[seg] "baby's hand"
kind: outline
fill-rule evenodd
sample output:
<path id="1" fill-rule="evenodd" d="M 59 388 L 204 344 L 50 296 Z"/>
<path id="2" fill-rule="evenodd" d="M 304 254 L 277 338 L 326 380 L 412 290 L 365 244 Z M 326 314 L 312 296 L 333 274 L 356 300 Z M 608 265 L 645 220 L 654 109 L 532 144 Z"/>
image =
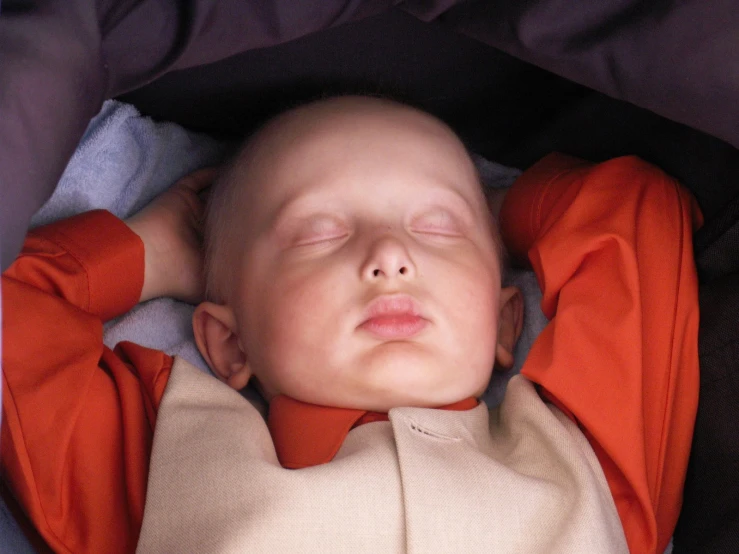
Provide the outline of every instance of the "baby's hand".
<path id="1" fill-rule="evenodd" d="M 145 273 L 140 302 L 162 296 L 166 296 L 193 303 L 199 302 L 202 298 L 204 287 L 202 272 L 202 222 L 204 205 L 198 193 L 214 182 L 217 172 L 215 168 L 200 169 L 182 178 L 170 188 L 158 196 L 146 207 L 124 222 L 141 238 L 145 248 Z"/>

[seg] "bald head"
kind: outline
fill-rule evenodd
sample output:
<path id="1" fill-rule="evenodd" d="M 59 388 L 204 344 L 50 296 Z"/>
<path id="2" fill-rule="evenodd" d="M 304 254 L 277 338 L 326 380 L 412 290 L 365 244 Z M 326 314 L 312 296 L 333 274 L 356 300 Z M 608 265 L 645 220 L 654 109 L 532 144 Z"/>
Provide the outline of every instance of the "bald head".
<path id="1" fill-rule="evenodd" d="M 476 170 L 463 144 L 447 125 L 425 112 L 385 99 L 356 96 L 347 96 L 318 101 L 285 112 L 269 121 L 245 143 L 214 187 L 207 211 L 205 235 L 206 263 L 206 294 L 211 301 L 227 303 L 235 276 L 234 265 L 240 263 L 239 252 L 248 248 L 251 238 L 259 234 L 297 188 L 309 182 L 312 186 L 329 181 L 349 163 L 358 176 L 392 165 L 402 169 L 404 159 L 419 172 L 442 173 L 441 178 L 450 181 L 477 183 L 475 206 L 482 197 Z M 384 174 L 383 179 L 393 178 Z"/>

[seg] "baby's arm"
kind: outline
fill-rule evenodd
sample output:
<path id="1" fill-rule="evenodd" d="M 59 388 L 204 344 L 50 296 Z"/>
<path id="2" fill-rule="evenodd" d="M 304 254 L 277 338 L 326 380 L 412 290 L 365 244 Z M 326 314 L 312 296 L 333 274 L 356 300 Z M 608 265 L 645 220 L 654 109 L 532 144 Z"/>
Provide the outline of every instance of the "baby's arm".
<path id="1" fill-rule="evenodd" d="M 504 203 L 501 220 L 504 239 L 513 256 L 527 257 L 537 274 L 543 292 L 542 309 L 551 322 L 535 342 L 522 372 L 541 387 L 544 394 L 577 422 L 592 445 L 607 478 L 632 552 L 663 551 L 673 530 L 679 511 L 697 402 L 698 386 L 697 330 L 698 326 L 697 282 L 692 253 L 691 235 L 700 218 L 695 202 L 686 190 L 658 169 L 635 158 L 622 158 L 594 166 L 565 156 L 552 155 L 535 165 L 516 182 Z"/>
<path id="2" fill-rule="evenodd" d="M 103 552 L 104 544 L 110 553 L 134 550 L 136 533 L 130 532 L 143 508 L 143 492 L 146 486 L 146 458 L 135 459 L 137 451 L 145 451 L 152 434 L 144 409 L 132 413 L 148 399 L 135 373 L 116 361 L 113 353 L 102 345 L 102 321 L 121 315 L 137 303 L 143 281 L 143 249 L 140 241 L 122 222 L 106 212 L 94 211 L 32 231 L 26 241 L 20 256 L 2 276 L 3 340 L 2 364 L 3 404 L 2 435 L 0 439 L 0 467 L 10 489 L 46 542 L 56 551 Z M 124 413 L 123 402 L 128 404 L 128 413 Z"/>
<path id="3" fill-rule="evenodd" d="M 171 368 L 171 358 L 163 353 L 130 344 L 120 345 L 114 352 L 104 346 L 102 322 L 129 311 L 139 300 L 171 292 L 192 299 L 198 289 L 183 287 L 177 271 L 173 277 L 162 278 L 164 255 L 152 256 L 145 285 L 145 247 L 171 244 L 174 252 L 185 252 L 172 237 L 176 231 L 195 227 L 181 226 L 189 209 L 176 194 L 167 193 L 129 225 L 140 233 L 141 241 L 122 221 L 103 211 L 90 212 L 37 229 L 29 235 L 20 258 L 2 275 L 3 315 L 3 411 L 0 464 L 4 478 L 40 533 L 54 550 L 81 552 L 129 552 L 134 551 L 143 513 L 150 451 L 157 408 Z"/>

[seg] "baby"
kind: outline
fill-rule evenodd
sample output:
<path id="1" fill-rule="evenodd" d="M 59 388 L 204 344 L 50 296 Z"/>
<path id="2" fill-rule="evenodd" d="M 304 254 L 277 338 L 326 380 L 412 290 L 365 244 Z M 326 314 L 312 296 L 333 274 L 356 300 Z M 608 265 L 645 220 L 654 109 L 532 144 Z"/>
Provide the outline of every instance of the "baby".
<path id="1" fill-rule="evenodd" d="M 175 186 L 125 224 L 104 212 L 91 212 L 33 232 L 20 259 L 3 275 L 4 341 L 3 472 L 31 521 L 54 550 L 79 552 L 272 551 L 447 552 L 474 549 L 509 552 L 662 552 L 677 521 L 697 399 L 697 289 L 689 236 L 701 219 L 689 194 L 656 168 L 630 157 L 592 166 L 566 156 L 550 155 L 523 174 L 507 195 L 486 200 L 470 157 L 451 129 L 429 115 L 391 101 L 346 96 L 309 104 L 278 116 L 252 137 L 214 186 L 207 213 L 205 279 L 201 279 L 198 227 L 202 209 L 197 194 L 213 177 L 201 172 Z M 221 383 L 180 359 L 125 342 L 112 351 L 103 346 L 101 322 L 126 312 L 137 302 L 164 295 L 198 302 L 192 325 L 199 350 Z M 551 321 L 534 346 L 520 376 L 511 379 L 502 407 L 492 410 L 477 401 L 494 367 L 509 368 L 523 317 L 520 293 L 501 286 L 502 241 L 515 260 L 532 264 L 543 290 L 542 310 Z M 268 423 L 236 392 L 252 380 L 269 403 Z"/>
<path id="2" fill-rule="evenodd" d="M 291 111 L 266 125 L 238 157 L 214 191 L 207 220 L 207 297 L 216 302 L 204 302 L 195 310 L 194 329 L 198 347 L 215 374 L 238 390 L 254 377 L 267 401 L 280 394 L 314 404 L 385 412 L 397 406 L 438 407 L 483 393 L 496 358 L 502 366 L 511 366 L 514 341 L 520 329 L 522 304 L 515 288 L 501 289 L 500 241 L 474 166 L 463 145 L 447 127 L 428 115 L 386 101 L 344 97 Z"/>

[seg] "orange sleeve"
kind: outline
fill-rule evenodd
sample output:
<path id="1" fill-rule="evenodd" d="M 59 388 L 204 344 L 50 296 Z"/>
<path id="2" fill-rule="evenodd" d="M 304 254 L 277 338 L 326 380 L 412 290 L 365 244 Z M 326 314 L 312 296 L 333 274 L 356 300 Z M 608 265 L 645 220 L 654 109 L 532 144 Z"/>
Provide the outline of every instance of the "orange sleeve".
<path id="1" fill-rule="evenodd" d="M 143 285 L 143 243 L 124 223 L 107 211 L 97 210 L 75 216 L 31 231 L 18 258 L 2 276 L 7 279 L 24 284 L 39 291 L 62 298 L 67 303 L 95 316 L 104 322 L 123 314 L 137 304 Z"/>
<path id="2" fill-rule="evenodd" d="M 92 212 L 33 231 L 18 259 L 2 276 L 3 412 L 0 457 L 3 476 L 21 506 L 49 546 L 56 552 L 134 552 L 142 520 L 155 415 L 173 361 L 163 353 L 124 343 L 114 352 L 103 345 L 103 320 L 123 313 L 137 303 L 143 281 L 144 255 L 142 242 L 122 222 L 106 212 Z"/>
<path id="3" fill-rule="evenodd" d="M 697 280 L 692 251 L 692 231 L 701 224 L 701 216 L 693 197 L 675 181 L 656 168 L 636 158 L 626 157 L 595 165 L 556 154 L 543 159 L 519 178 L 505 199 L 501 215 L 502 234 L 514 257 L 527 257 L 536 272 L 543 294 L 542 311 L 551 320 L 532 348 L 521 372 L 541 387 L 543 393 L 578 423 L 593 447 L 607 479 L 632 553 L 665 551 L 679 514 L 698 397 L 698 309 Z"/>

